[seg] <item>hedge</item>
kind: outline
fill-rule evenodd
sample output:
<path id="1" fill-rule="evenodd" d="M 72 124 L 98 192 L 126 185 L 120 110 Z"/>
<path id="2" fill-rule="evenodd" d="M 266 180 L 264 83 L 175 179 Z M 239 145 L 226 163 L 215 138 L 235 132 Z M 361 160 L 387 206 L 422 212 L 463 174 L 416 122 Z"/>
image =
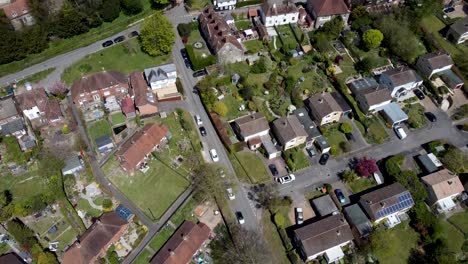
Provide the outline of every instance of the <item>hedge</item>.
<path id="1" fill-rule="evenodd" d="M 245 6 L 254 5 L 262 4 L 263 2 L 263 0 L 250 0 L 246 1 L 238 2 L 236 4 L 236 8 L 245 7 Z"/>
<path id="2" fill-rule="evenodd" d="M 340 80 L 339 82 L 336 78 L 332 81 L 334 85 L 345 98 L 348 103 L 352 109 L 356 119 L 361 122 L 365 121 L 365 116 L 360 109 L 357 104 L 353 97 L 348 93 L 348 89 L 345 84 L 343 84 Z"/>
<path id="3" fill-rule="evenodd" d="M 195 55 L 194 50 L 192 45 L 186 45 L 186 50 L 192 64 L 193 70 L 197 71 L 203 69 L 208 66 L 212 65 L 216 63 L 216 57 L 210 54 L 206 58 L 202 58 Z"/>

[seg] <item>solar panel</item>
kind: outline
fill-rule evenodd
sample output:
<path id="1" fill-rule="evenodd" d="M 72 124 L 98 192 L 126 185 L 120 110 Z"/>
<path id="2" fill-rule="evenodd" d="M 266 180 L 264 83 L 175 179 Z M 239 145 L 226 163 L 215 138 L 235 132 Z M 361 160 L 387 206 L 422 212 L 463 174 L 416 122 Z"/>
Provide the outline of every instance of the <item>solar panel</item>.
<path id="1" fill-rule="evenodd" d="M 383 209 L 377 212 L 377 216 L 380 218 L 394 213 L 409 207 L 413 205 L 414 203 L 411 194 L 407 192 L 403 194 L 398 197 L 399 202 Z"/>

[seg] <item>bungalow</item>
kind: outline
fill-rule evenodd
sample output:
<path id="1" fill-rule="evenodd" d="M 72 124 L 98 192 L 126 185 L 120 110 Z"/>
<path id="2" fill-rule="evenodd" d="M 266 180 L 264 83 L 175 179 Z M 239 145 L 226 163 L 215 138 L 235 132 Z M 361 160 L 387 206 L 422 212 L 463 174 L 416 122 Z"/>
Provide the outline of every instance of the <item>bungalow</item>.
<path id="1" fill-rule="evenodd" d="M 84 163 L 80 156 L 78 155 L 73 155 L 65 161 L 65 166 L 62 170 L 62 175 L 74 174 L 75 173 L 84 170 Z"/>
<path id="2" fill-rule="evenodd" d="M 328 263 L 332 263 L 344 257 L 344 254 L 341 248 L 352 243 L 353 237 L 350 227 L 343 216 L 339 214 L 332 215 L 294 230 L 294 241 L 298 246 L 300 254 L 306 262 L 316 259 L 320 256 L 324 256 Z"/>
<path id="3" fill-rule="evenodd" d="M 380 77 L 380 83 L 388 87 L 391 92 L 391 96 L 398 100 L 406 95 L 412 90 L 417 87 L 421 85 L 423 81 L 419 75 L 413 70 L 406 67 L 401 67 L 394 69 L 388 70 L 382 73 Z"/>
<path id="4" fill-rule="evenodd" d="M 317 126 L 313 120 L 310 117 L 306 108 L 302 107 L 295 110 L 294 109 L 294 114 L 298 119 L 304 129 L 307 133 L 306 143 L 306 147 L 311 147 L 316 139 L 321 136 L 321 134 Z"/>
<path id="5" fill-rule="evenodd" d="M 117 158 L 120 162 L 120 165 L 124 171 L 132 172 L 139 167 L 152 152 L 159 148 L 161 144 L 165 143 L 169 135 L 169 131 L 168 128 L 162 125 L 150 124 L 146 124 L 141 130 L 137 132 L 128 140 L 127 140 L 115 154 Z"/>
<path id="6" fill-rule="evenodd" d="M 182 98 L 177 89 L 176 83 L 177 77 L 177 73 L 175 65 L 171 63 L 151 68 L 144 69 L 144 73 L 147 83 L 156 94 L 158 101 L 166 101 L 181 100 Z"/>
<path id="7" fill-rule="evenodd" d="M 293 148 L 305 143 L 308 135 L 295 115 L 283 117 L 277 119 L 273 122 L 272 127 L 273 132 L 284 150 L 289 150 L 287 149 Z"/>
<path id="8" fill-rule="evenodd" d="M 424 55 L 419 58 L 416 65 L 423 75 L 429 79 L 435 74 L 451 69 L 454 63 L 450 55 L 446 53 L 440 52 L 429 53 Z"/>
<path id="9" fill-rule="evenodd" d="M 62 120 L 63 116 L 58 101 L 54 99 L 49 99 L 44 88 L 37 88 L 25 92 L 14 97 L 16 100 L 20 109 L 29 121 L 31 121 L 33 128 L 37 128 L 42 126 L 48 124 L 54 123 Z"/>
<path id="10" fill-rule="evenodd" d="M 12 97 L 8 97 L 0 99 L 0 133 L 4 136 L 8 135 L 12 135 L 16 137 L 19 137 L 26 134 L 26 128 L 22 116 L 20 115 L 15 102 Z"/>
<path id="11" fill-rule="evenodd" d="M 356 232 L 358 234 L 356 238 L 361 238 L 366 237 L 370 235 L 372 231 L 372 225 L 367 217 L 360 207 L 359 204 L 354 204 L 343 208 L 345 216 L 352 227 L 352 230 Z"/>
<path id="12" fill-rule="evenodd" d="M 435 209 L 440 213 L 446 212 L 452 209 L 456 206 L 453 200 L 465 190 L 458 176 L 446 169 L 444 169 L 422 177 L 421 179 L 428 193 L 427 199 L 426 200 L 429 205 Z"/>
<path id="13" fill-rule="evenodd" d="M 468 17 L 464 17 L 463 19 L 458 20 L 450 26 L 447 32 L 447 39 L 457 44 L 459 44 L 464 43 L 467 39 L 468 41 Z"/>
<path id="14" fill-rule="evenodd" d="M 62 254 L 62 264 L 83 264 L 96 263 L 101 258 L 105 256 L 109 247 L 113 244 L 119 241 L 128 228 L 129 222 L 114 212 L 104 214 L 75 242 Z"/>
<path id="15" fill-rule="evenodd" d="M 350 111 L 349 107 L 344 101 L 340 95 L 336 92 L 331 93 L 323 92 L 311 96 L 305 101 L 305 105 L 309 112 L 320 125 L 324 125 L 329 123 L 338 122 L 344 113 Z"/>
<path id="16" fill-rule="evenodd" d="M 376 87 L 364 90 L 362 90 L 356 94 L 355 98 L 359 107 L 365 114 L 377 112 L 381 110 L 383 106 L 390 104 L 392 100 L 391 94 L 387 87 L 380 85 L 376 86 Z"/>
<path id="17" fill-rule="evenodd" d="M 98 152 L 102 154 L 103 153 L 110 151 L 114 148 L 114 145 L 112 140 L 110 136 L 108 135 L 104 135 L 100 137 L 95 139 L 95 143 L 98 149 Z"/>
<path id="18" fill-rule="evenodd" d="M 134 101 L 135 106 L 137 111 L 138 111 L 140 116 L 150 116 L 155 114 L 159 111 L 156 102 L 155 97 L 151 89 L 147 84 L 142 72 L 132 72 L 130 75 L 130 95 Z"/>
<path id="19" fill-rule="evenodd" d="M 20 30 L 26 26 L 30 26 L 34 25 L 36 21 L 32 14 L 31 9 L 28 4 L 28 0 L 2 0 L 0 3 L 0 8 L 3 12 L 4 16 L 8 19 L 15 30 Z"/>
<path id="20" fill-rule="evenodd" d="M 164 245 L 153 257 L 150 262 L 152 264 L 184 264 L 191 263 L 193 257 L 198 251 L 202 247 L 206 244 L 210 236 L 211 232 L 210 228 L 205 224 L 200 222 L 196 224 L 190 221 L 185 221 Z"/>
<path id="21" fill-rule="evenodd" d="M 385 225 L 390 229 L 401 222 L 399 215 L 405 214 L 414 204 L 413 199 L 409 191 L 404 188 L 400 183 L 394 183 L 389 185 L 365 194 L 360 197 L 359 203 L 373 223 L 378 223 L 385 220 Z"/>
<path id="22" fill-rule="evenodd" d="M 270 128 L 266 119 L 264 115 L 257 111 L 256 113 L 239 118 L 233 121 L 233 129 L 239 138 L 241 140 L 247 143 L 251 146 L 253 145 L 250 141 L 254 139 L 258 139 L 263 136 L 268 135 Z"/>
<path id="23" fill-rule="evenodd" d="M 268 1 L 265 1 L 262 6 L 260 10 L 260 14 L 263 22 L 266 27 L 270 27 L 282 25 L 287 25 L 291 23 L 297 23 L 299 15 L 299 11 L 297 7 L 291 2 L 286 0 L 284 4 L 271 3 L 273 4 L 268 3 Z"/>
<path id="24" fill-rule="evenodd" d="M 315 27 L 316 29 L 320 27 L 324 24 L 332 19 L 337 16 L 341 16 L 345 25 L 346 25 L 350 14 L 350 10 L 346 4 L 343 0 L 307 0 L 307 6 L 306 4 L 307 9 L 312 16 L 315 21 Z"/>

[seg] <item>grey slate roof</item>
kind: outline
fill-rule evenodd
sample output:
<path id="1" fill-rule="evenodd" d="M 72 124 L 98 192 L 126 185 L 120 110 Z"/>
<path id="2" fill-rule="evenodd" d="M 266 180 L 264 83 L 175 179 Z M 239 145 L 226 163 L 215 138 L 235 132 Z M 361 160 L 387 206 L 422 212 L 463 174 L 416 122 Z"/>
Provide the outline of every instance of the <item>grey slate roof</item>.
<path id="1" fill-rule="evenodd" d="M 307 133 L 308 135 L 308 139 L 314 139 L 320 136 L 321 136 L 321 134 L 317 126 L 313 120 L 312 120 L 308 114 L 308 111 L 303 107 L 299 108 L 297 108 L 294 112 L 294 114 L 297 118 Z"/>
<path id="2" fill-rule="evenodd" d="M 433 69 L 438 69 L 451 65 L 455 64 L 454 63 L 452 59 L 449 54 L 437 52 L 432 52 L 434 53 L 429 53 L 422 56 L 421 57 L 421 58 L 426 59 L 432 68 Z"/>
<path id="3" fill-rule="evenodd" d="M 403 194 L 408 193 L 409 195 L 409 191 L 404 188 L 400 183 L 394 183 L 365 194 L 361 196 L 359 201 L 364 209 L 367 205 L 370 211 L 367 211 L 369 217 L 374 221 L 380 218 L 377 214 L 378 211 L 382 210 L 383 207 L 391 207 L 391 206 L 399 203 L 398 197 Z"/>
<path id="4" fill-rule="evenodd" d="M 386 71 L 381 74 L 383 75 L 387 75 L 388 77 L 392 82 L 395 87 L 398 86 L 407 84 L 413 82 L 418 82 L 422 80 L 420 76 L 413 70 L 407 67 L 399 67 L 401 68 L 391 69 Z"/>
<path id="5" fill-rule="evenodd" d="M 292 116 L 287 116 L 276 119 L 273 123 L 273 125 L 276 129 L 275 134 L 279 141 L 283 145 L 293 139 L 299 137 L 307 137 L 307 134 L 298 119 L 295 115 L 290 115 Z"/>
<path id="6" fill-rule="evenodd" d="M 99 148 L 108 144 L 112 143 L 112 141 L 109 135 L 106 135 L 102 136 L 98 138 L 97 137 L 95 141 L 97 146 Z"/>
<path id="7" fill-rule="evenodd" d="M 356 228 L 361 236 L 361 237 L 365 237 L 369 235 L 372 231 L 372 226 L 369 220 L 363 211 L 358 204 L 354 204 L 352 205 L 344 208 L 345 215 L 350 224 Z"/>
<path id="8" fill-rule="evenodd" d="M 62 172 L 67 172 L 65 171 L 73 170 L 82 166 L 81 160 L 80 159 L 78 155 L 73 155 L 72 157 L 68 158 L 65 162 L 65 166 L 62 170 Z"/>
<path id="9" fill-rule="evenodd" d="M 321 150 L 331 147 L 328 141 L 325 137 L 321 135 L 322 136 L 317 137 L 315 141 L 315 143 L 319 146 Z"/>
<path id="10" fill-rule="evenodd" d="M 376 87 L 379 85 L 375 79 L 371 77 L 367 77 L 365 78 L 356 80 L 348 84 L 352 92 L 355 93 L 359 91 L 366 90 L 370 88 Z"/>
<path id="11" fill-rule="evenodd" d="M 330 196 L 330 195 L 327 194 L 312 200 L 312 204 L 319 216 L 323 217 L 331 214 L 335 212 L 338 212 L 338 209 Z"/>
<path id="12" fill-rule="evenodd" d="M 468 16 L 466 16 L 466 17 L 457 21 L 450 26 L 451 30 L 452 30 L 458 34 L 461 35 L 468 31 Z"/>
<path id="13" fill-rule="evenodd" d="M 5 136 L 5 135 L 9 135 L 18 131 L 25 129 L 25 126 L 23 121 L 22 118 L 17 118 L 1 126 L 0 129 L 1 134 Z"/>
<path id="14" fill-rule="evenodd" d="M 168 73 L 176 71 L 176 67 L 175 65 L 171 63 L 172 64 L 167 64 L 151 68 L 148 68 L 144 70 L 145 76 L 147 80 L 149 83 L 162 80 L 168 79 Z"/>
<path id="15" fill-rule="evenodd" d="M 6 119 L 13 116 L 18 115 L 18 112 L 13 99 L 14 98 L 10 97 L 0 101 L 0 120 Z"/>

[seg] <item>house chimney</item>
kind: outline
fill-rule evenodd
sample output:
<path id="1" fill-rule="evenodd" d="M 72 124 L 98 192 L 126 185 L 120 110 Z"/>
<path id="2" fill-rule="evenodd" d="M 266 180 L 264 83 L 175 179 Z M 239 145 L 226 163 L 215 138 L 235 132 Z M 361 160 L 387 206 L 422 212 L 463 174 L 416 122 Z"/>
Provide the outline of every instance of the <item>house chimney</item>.
<path id="1" fill-rule="evenodd" d="M 273 4 L 272 8 L 275 9 L 276 12 L 276 3 L 273 3 Z"/>
<path id="2" fill-rule="evenodd" d="M 319 103 L 323 103 L 323 99 L 321 97 L 318 101 Z"/>
<path id="3" fill-rule="evenodd" d="M 386 204 L 385 206 L 385 202 L 381 202 L 380 204 L 382 208 L 385 208 Z"/>
<path id="4" fill-rule="evenodd" d="M 339 230 L 336 231 L 337 235 L 338 236 L 342 235 L 341 234 Z"/>
<path id="5" fill-rule="evenodd" d="M 171 256 L 175 255 L 175 252 L 170 249 L 168 250 Z"/>
<path id="6" fill-rule="evenodd" d="M 81 245 L 79 240 L 76 241 L 76 246 L 78 249 L 81 248 Z"/>

